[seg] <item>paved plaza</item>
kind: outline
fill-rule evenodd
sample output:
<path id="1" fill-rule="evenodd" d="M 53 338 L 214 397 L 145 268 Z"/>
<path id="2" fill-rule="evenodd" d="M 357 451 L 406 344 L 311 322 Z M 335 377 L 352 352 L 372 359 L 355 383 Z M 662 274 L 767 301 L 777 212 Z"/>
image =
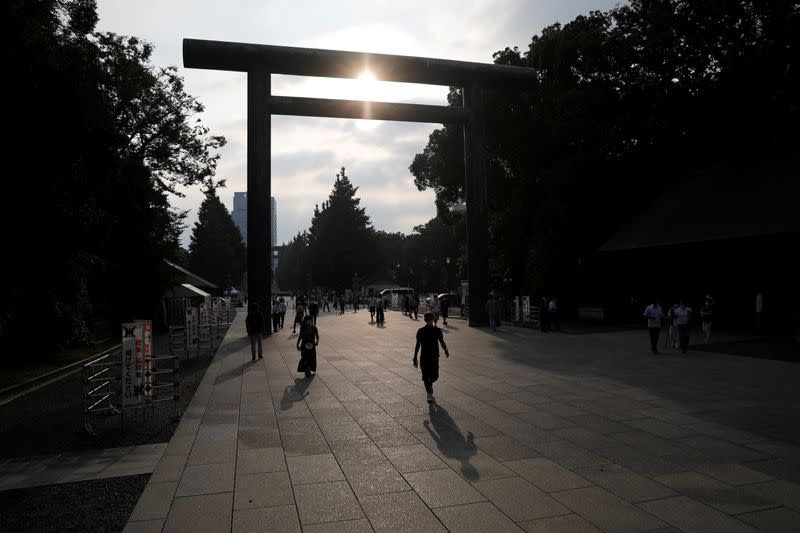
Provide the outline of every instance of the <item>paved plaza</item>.
<path id="1" fill-rule="evenodd" d="M 650 354 L 646 330 L 587 334 L 548 333 L 511 327 L 495 333 L 454 320 L 444 335 L 452 356 L 441 360 L 441 376 L 435 387 L 436 403 L 428 405 L 418 370 L 411 365 L 415 330 L 423 324 L 389 311 L 385 329 L 370 325 L 367 312 L 325 315 L 319 319 L 320 340 L 318 374 L 308 379 L 295 372 L 298 355 L 290 328 L 264 340 L 264 359 L 251 363 L 242 312 L 238 315 L 159 462 L 124 531 L 129 532 L 380 531 L 693 532 L 800 531 L 800 445 L 796 386 L 800 364 L 702 352 Z"/>

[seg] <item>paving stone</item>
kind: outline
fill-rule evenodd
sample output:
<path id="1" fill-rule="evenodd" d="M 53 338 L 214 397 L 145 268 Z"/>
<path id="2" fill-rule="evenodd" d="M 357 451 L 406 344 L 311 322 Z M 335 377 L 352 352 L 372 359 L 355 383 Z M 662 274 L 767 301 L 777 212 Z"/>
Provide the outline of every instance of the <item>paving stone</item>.
<path id="1" fill-rule="evenodd" d="M 164 452 L 164 455 L 188 455 L 191 451 L 195 436 L 193 435 L 173 435 L 169 443 Z"/>
<path id="2" fill-rule="evenodd" d="M 551 442 L 537 444 L 533 447 L 543 455 L 568 468 L 575 468 L 605 464 L 611 462 L 606 459 L 565 441 Z"/>
<path id="3" fill-rule="evenodd" d="M 502 479 L 477 482 L 473 484 L 484 496 L 502 511 L 516 522 L 569 513 L 569 510 L 548 495 L 520 477 Z"/>
<path id="4" fill-rule="evenodd" d="M 741 465 L 728 463 L 719 464 L 715 463 L 707 463 L 694 468 L 699 472 L 730 485 L 743 485 L 753 483 L 768 481 L 773 478 L 763 473 Z"/>
<path id="5" fill-rule="evenodd" d="M 566 403 L 558 402 L 546 402 L 536 405 L 537 409 L 540 409 L 560 417 L 566 418 L 588 414 L 586 411 Z"/>
<path id="6" fill-rule="evenodd" d="M 754 484 L 742 487 L 741 489 L 759 497 L 777 502 L 791 508 L 796 511 L 800 512 L 800 484 L 798 484 L 782 480 L 776 480 L 767 482 Z"/>
<path id="7" fill-rule="evenodd" d="M 180 481 L 182 475 L 188 458 L 186 455 L 164 455 L 159 462 L 149 480 L 149 482 L 155 483 L 172 482 L 176 482 Z"/>
<path id="8" fill-rule="evenodd" d="M 260 473 L 237 476 L 233 504 L 235 510 L 264 507 L 269 507 L 294 504 L 292 489 L 287 471 Z"/>
<path id="9" fill-rule="evenodd" d="M 698 433 L 698 432 L 692 429 L 692 426 L 680 426 L 663 421 L 650 418 L 641 418 L 643 419 L 629 420 L 624 423 L 634 428 L 651 433 L 660 437 L 671 439 L 686 437 Z"/>
<path id="10" fill-rule="evenodd" d="M 269 428 L 240 428 L 238 434 L 238 449 L 249 449 L 273 447 L 281 445 L 281 437 L 277 428 L 267 427 Z"/>
<path id="11" fill-rule="evenodd" d="M 490 503 L 484 502 L 451 507 L 437 508 L 435 513 L 449 531 L 457 533 L 463 532 L 468 533 L 523 532 L 517 525 Z"/>
<path id="12" fill-rule="evenodd" d="M 411 489 L 401 474 L 387 461 L 383 463 L 363 465 L 359 464 L 344 466 L 343 469 L 348 481 L 357 497 L 368 495 L 405 491 Z"/>
<path id="13" fill-rule="evenodd" d="M 296 509 L 293 504 L 287 506 L 251 509 L 235 510 L 233 514 L 232 533 L 270 532 L 281 533 L 300 533 L 301 531 Z"/>
<path id="14" fill-rule="evenodd" d="M 679 492 L 729 514 L 736 514 L 765 509 L 779 504 L 774 500 L 755 495 L 746 491 L 733 487 L 716 480 L 695 472 L 685 472 L 657 477 L 657 481 Z"/>
<path id="15" fill-rule="evenodd" d="M 259 448 L 239 450 L 237 455 L 236 474 L 239 475 L 279 471 L 287 469 L 286 462 L 282 447 L 269 447 L 267 448 Z"/>
<path id="16" fill-rule="evenodd" d="M 647 453 L 626 445 L 622 445 L 594 450 L 594 453 L 621 465 L 635 472 L 649 476 L 655 476 L 687 471 L 687 467 L 673 461 Z"/>
<path id="17" fill-rule="evenodd" d="M 288 468 L 292 483 L 294 485 L 344 480 L 345 478 L 337 462 L 332 454 L 324 454 L 320 455 L 293 456 L 287 458 Z"/>
<path id="18" fill-rule="evenodd" d="M 405 473 L 443 468 L 447 468 L 447 466 L 437 455 L 432 452 L 423 444 L 416 444 L 404 446 L 382 448 L 381 451 L 397 469 L 401 473 Z"/>
<path id="19" fill-rule="evenodd" d="M 432 533 L 445 530 L 441 523 L 415 492 L 410 491 L 396 493 L 362 497 L 361 502 L 372 526 L 377 533 L 403 533 L 414 531 Z"/>
<path id="20" fill-rule="evenodd" d="M 303 528 L 304 533 L 372 533 L 373 529 L 367 519 L 360 519 L 356 520 L 345 521 L 306 525 Z"/>
<path id="21" fill-rule="evenodd" d="M 364 518 L 362 511 L 349 485 L 346 481 L 331 482 L 296 486 L 294 492 L 300 519 L 302 525 L 326 522 L 334 522 Z"/>
<path id="22" fill-rule="evenodd" d="M 212 494 L 175 498 L 164 526 L 163 533 L 183 533 L 189 531 L 193 533 L 216 533 L 229 531 L 231 527 L 232 515 L 232 492 Z"/>
<path id="23" fill-rule="evenodd" d="M 379 447 L 398 446 L 414 444 L 420 442 L 415 436 L 399 424 L 391 426 L 366 426 L 364 430 L 372 441 Z"/>
<path id="24" fill-rule="evenodd" d="M 161 533 L 165 522 L 164 518 L 159 520 L 135 521 L 129 521 L 123 530 L 123 533 Z"/>
<path id="25" fill-rule="evenodd" d="M 474 440 L 477 448 L 498 461 L 508 461 L 536 457 L 541 455 L 534 450 L 505 435 L 495 435 L 491 436 L 477 437 Z"/>
<path id="26" fill-rule="evenodd" d="M 525 413 L 531 411 L 531 407 L 528 405 L 513 399 L 500 399 L 496 400 L 487 401 L 488 404 L 498 408 L 505 412 L 510 414 L 519 413 Z"/>
<path id="27" fill-rule="evenodd" d="M 661 437 L 645 431 L 634 430 L 629 432 L 615 434 L 611 436 L 614 439 L 634 447 L 637 449 L 653 455 L 660 456 L 680 454 L 688 449 L 686 447 L 669 438 Z"/>
<path id="28" fill-rule="evenodd" d="M 602 533 L 601 531 L 579 516 L 575 514 L 570 514 L 521 522 L 520 525 L 526 531 L 530 533 Z"/>
<path id="29" fill-rule="evenodd" d="M 534 458 L 507 462 L 503 464 L 539 488 L 547 492 L 572 489 L 591 486 L 591 482 L 577 474 L 546 458 Z"/>
<path id="30" fill-rule="evenodd" d="M 428 506 L 433 508 L 478 502 L 486 499 L 470 485 L 450 469 L 443 469 L 423 472 L 417 472 L 404 474 L 405 479 L 414 489 Z"/>
<path id="31" fill-rule="evenodd" d="M 138 501 L 130 517 L 130 520 L 141 521 L 149 521 L 155 519 L 163 519 L 167 517 L 175 493 L 178 486 L 178 482 L 168 482 L 166 483 L 148 483 Z"/>
<path id="32" fill-rule="evenodd" d="M 190 466 L 186 467 L 182 476 L 176 492 L 176 497 L 227 492 L 232 492 L 234 489 L 234 483 L 235 465 L 232 463 L 224 463 L 222 464 L 213 464 Z"/>
<path id="33" fill-rule="evenodd" d="M 308 434 L 294 433 L 290 433 L 282 435 L 282 445 L 286 456 L 307 455 L 316 455 L 330 453 L 331 451 L 322 433 L 318 431 Z"/>
<path id="34" fill-rule="evenodd" d="M 611 464 L 579 469 L 579 474 L 626 501 L 631 502 L 638 502 L 675 496 L 675 492 L 667 487 L 648 478 L 615 464 Z"/>
<path id="35" fill-rule="evenodd" d="M 768 533 L 795 533 L 800 530 L 800 513 L 784 507 L 780 507 L 771 509 L 738 515 L 735 517 Z"/>
<path id="36" fill-rule="evenodd" d="M 572 427 L 553 430 L 551 433 L 561 439 L 565 440 L 589 451 L 596 449 L 616 445 L 617 441 L 602 434 L 582 427 Z"/>
<path id="37" fill-rule="evenodd" d="M 649 514 L 620 499 L 604 489 L 597 487 L 591 487 L 552 493 L 554 498 L 594 525 L 609 533 L 622 532 L 638 532 L 649 531 L 666 525 Z"/>
<path id="38" fill-rule="evenodd" d="M 679 496 L 670 498 L 641 503 L 637 506 L 658 518 L 688 533 L 754 533 L 759 530 L 686 496 Z"/>
<path id="39" fill-rule="evenodd" d="M 677 440 L 677 442 L 687 446 L 702 450 L 712 455 L 719 461 L 738 463 L 766 459 L 766 455 L 751 448 L 730 443 L 726 441 L 703 435 L 698 435 Z"/>
<path id="40" fill-rule="evenodd" d="M 529 422 L 540 428 L 548 430 L 575 426 L 575 424 L 565 418 L 559 417 L 547 412 L 535 410 L 521 413 L 515 415 L 520 419 Z"/>

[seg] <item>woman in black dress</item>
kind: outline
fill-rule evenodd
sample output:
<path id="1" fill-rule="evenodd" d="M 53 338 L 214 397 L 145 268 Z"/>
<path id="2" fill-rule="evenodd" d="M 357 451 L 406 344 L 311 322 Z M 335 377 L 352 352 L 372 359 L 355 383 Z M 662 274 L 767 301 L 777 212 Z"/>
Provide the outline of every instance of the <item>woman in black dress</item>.
<path id="1" fill-rule="evenodd" d="M 306 377 L 316 373 L 317 362 L 316 359 L 316 347 L 319 342 L 319 334 L 316 326 L 313 325 L 311 316 L 307 316 L 303 319 L 297 341 L 297 348 L 301 354 L 301 358 L 298 364 L 297 372 L 304 372 Z"/>

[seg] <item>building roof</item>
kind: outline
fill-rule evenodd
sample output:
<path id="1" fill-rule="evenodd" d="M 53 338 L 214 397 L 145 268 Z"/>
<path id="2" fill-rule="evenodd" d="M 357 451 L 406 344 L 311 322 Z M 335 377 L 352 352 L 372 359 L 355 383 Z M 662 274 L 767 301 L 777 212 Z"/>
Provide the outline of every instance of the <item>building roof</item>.
<path id="1" fill-rule="evenodd" d="M 184 283 L 174 287 L 165 293 L 164 298 L 177 298 L 210 297 L 210 294 L 188 283 Z"/>
<path id="2" fill-rule="evenodd" d="M 179 273 L 178 278 L 184 277 L 180 281 L 184 283 L 190 284 L 196 288 L 197 287 L 211 289 L 218 289 L 217 285 L 193 273 L 187 269 L 171 261 L 164 259 L 167 264 Z"/>
<path id="3" fill-rule="evenodd" d="M 768 161 L 755 168 L 751 165 L 737 167 L 730 163 L 694 176 L 675 185 L 666 187 L 663 193 L 608 240 L 598 251 L 608 252 L 750 237 L 796 233 L 800 234 L 800 168 L 795 164 L 772 164 Z"/>

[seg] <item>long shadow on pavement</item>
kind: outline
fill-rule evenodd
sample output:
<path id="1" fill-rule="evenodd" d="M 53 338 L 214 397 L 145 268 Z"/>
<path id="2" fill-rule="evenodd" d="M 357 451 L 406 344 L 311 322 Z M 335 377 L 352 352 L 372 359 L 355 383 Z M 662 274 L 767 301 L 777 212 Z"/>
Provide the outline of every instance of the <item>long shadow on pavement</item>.
<path id="1" fill-rule="evenodd" d="M 468 460 L 477 453 L 477 448 L 474 442 L 472 432 L 468 432 L 466 438 L 445 408 L 432 402 L 429 406 L 429 420 L 424 421 L 424 425 L 439 449 L 445 457 L 457 459 L 460 463 L 461 471 L 465 478 L 471 481 L 479 480 L 479 474 L 476 468 Z"/>
<path id="2" fill-rule="evenodd" d="M 313 381 L 315 376 L 313 375 L 307 378 L 294 378 L 294 385 L 288 385 L 284 390 L 280 403 L 281 410 L 289 410 L 295 402 L 303 401 L 305 397 L 309 394 L 307 389 Z"/>

